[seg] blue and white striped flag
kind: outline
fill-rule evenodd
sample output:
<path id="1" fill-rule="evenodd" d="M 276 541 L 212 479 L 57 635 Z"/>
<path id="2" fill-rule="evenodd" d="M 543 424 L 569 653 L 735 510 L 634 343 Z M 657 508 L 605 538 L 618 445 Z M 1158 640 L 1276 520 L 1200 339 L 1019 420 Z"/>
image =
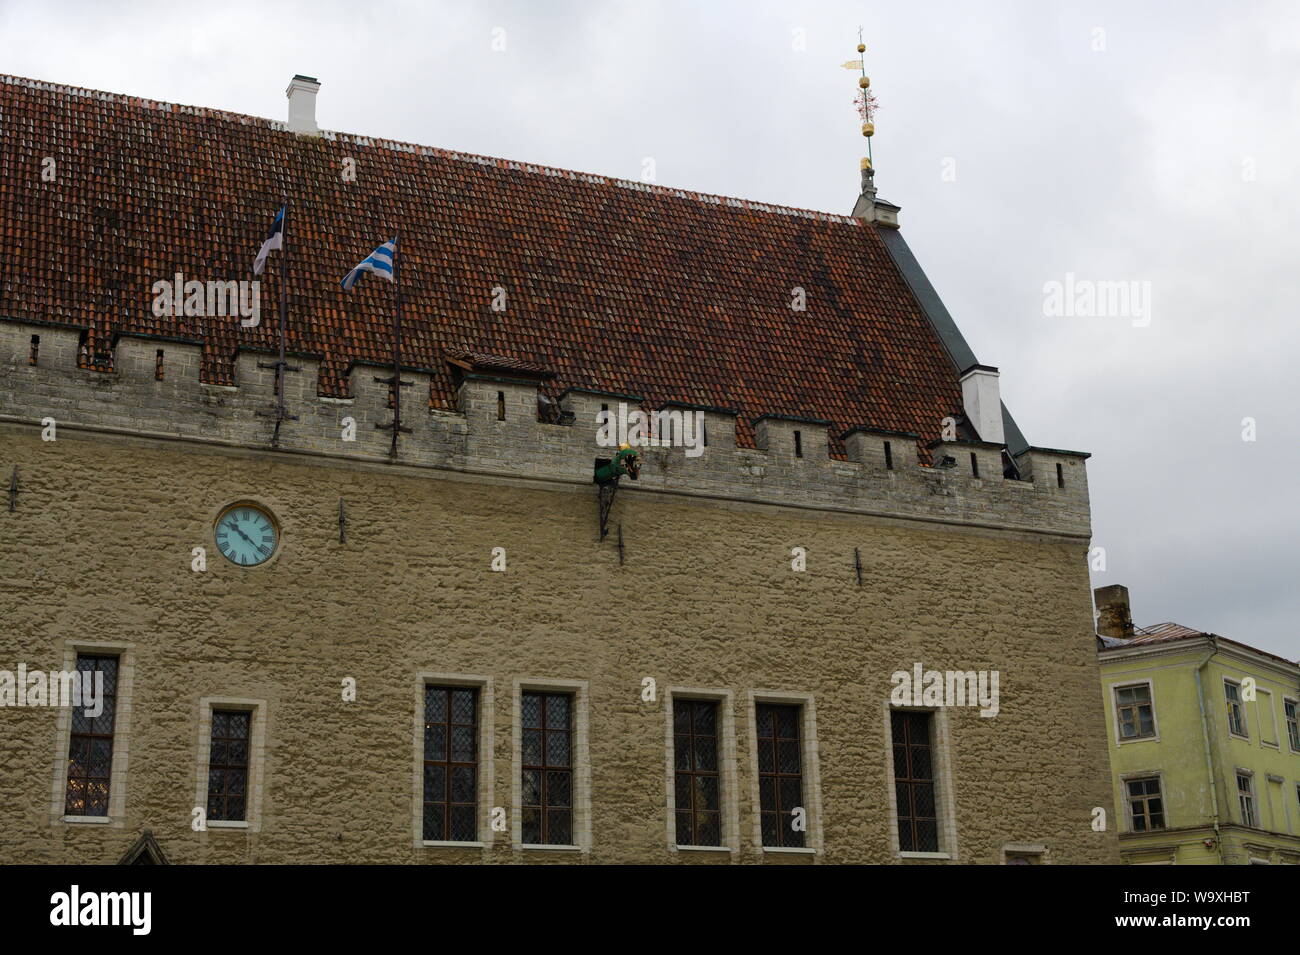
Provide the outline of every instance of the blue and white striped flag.
<path id="1" fill-rule="evenodd" d="M 285 207 L 281 207 L 274 218 L 273 223 L 264 242 L 261 247 L 253 265 L 253 274 L 260 275 L 263 271 L 270 251 L 283 248 L 283 229 L 285 213 Z"/>
<path id="2" fill-rule="evenodd" d="M 394 266 L 393 261 L 396 250 L 396 238 L 379 247 L 342 279 L 341 284 L 345 291 L 350 290 L 363 272 L 371 272 L 385 278 L 389 281 L 394 281 Z"/>

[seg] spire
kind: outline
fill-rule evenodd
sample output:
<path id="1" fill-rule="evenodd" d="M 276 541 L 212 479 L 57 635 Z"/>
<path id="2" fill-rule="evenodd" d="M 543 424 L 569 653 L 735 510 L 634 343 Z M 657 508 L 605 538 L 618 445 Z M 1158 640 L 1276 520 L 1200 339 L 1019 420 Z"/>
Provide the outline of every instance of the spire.
<path id="1" fill-rule="evenodd" d="M 865 47 L 861 29 L 859 27 L 858 58 L 841 64 L 844 68 L 855 70 L 859 73 L 856 103 L 861 121 L 861 133 L 867 142 L 867 155 L 861 159 L 860 166 L 861 180 L 860 195 L 851 215 L 883 225 L 897 227 L 897 207 L 877 199 L 877 191 L 874 184 L 874 168 L 872 154 L 872 140 L 875 130 L 874 118 L 878 105 L 871 88 L 870 80 L 865 69 Z"/>

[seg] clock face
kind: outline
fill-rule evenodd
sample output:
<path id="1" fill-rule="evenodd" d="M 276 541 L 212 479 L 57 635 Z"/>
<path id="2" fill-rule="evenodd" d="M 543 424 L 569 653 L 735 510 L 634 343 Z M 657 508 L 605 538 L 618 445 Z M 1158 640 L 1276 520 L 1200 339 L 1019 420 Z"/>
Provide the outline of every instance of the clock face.
<path id="1" fill-rule="evenodd" d="M 253 566 L 265 562 L 274 553 L 278 539 L 278 530 L 274 521 L 268 513 L 255 505 L 239 504 L 226 509 L 218 519 L 215 528 L 215 538 L 219 550 L 230 561 L 241 566 Z"/>

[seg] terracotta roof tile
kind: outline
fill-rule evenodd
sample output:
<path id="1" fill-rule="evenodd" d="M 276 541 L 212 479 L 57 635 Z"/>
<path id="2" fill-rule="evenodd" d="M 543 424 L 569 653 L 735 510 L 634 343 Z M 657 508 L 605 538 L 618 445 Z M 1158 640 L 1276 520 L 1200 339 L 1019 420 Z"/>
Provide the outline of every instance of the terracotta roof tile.
<path id="1" fill-rule="evenodd" d="M 290 197 L 289 351 L 323 356 L 319 393 L 344 395 L 352 363 L 391 361 L 391 285 L 365 279 L 349 294 L 339 289 L 340 278 L 378 244 L 401 230 L 405 363 L 437 369 L 429 399 L 436 408 L 455 405 L 447 352 L 498 356 L 555 372 L 544 388 L 553 396 L 571 386 L 642 395 L 653 406 L 669 401 L 737 408 L 740 444 L 752 445 L 754 419 L 765 413 L 831 420 L 833 453 L 843 453 L 837 435 L 856 425 L 917 433 L 921 446 L 939 436 L 940 418 L 962 408 L 956 372 L 873 227 L 849 218 L 337 133 L 315 138 L 293 136 L 280 122 L 0 76 L 0 222 L 0 316 L 87 328 L 87 363 L 107 367 L 116 334 L 164 334 L 203 341 L 203 379 L 230 384 L 237 348 L 274 348 L 281 261 L 275 252 L 262 282 L 262 326 L 243 330 L 233 318 L 154 318 L 151 285 L 180 271 L 189 279 L 244 279 L 275 210 Z M 807 292 L 807 311 L 790 310 L 795 285 Z M 57 180 L 41 181 L 43 157 L 57 162 Z M 506 290 L 507 311 L 490 308 L 496 285 Z M 341 176 L 344 158 L 356 160 L 356 181 Z"/>

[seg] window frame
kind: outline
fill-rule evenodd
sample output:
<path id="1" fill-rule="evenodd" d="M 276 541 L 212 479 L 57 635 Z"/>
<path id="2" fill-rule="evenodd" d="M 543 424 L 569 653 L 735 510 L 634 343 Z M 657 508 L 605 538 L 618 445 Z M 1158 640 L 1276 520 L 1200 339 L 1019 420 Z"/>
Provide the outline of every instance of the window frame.
<path id="1" fill-rule="evenodd" d="M 1249 741 L 1249 720 L 1244 701 L 1241 695 L 1241 682 L 1223 676 L 1226 727 L 1229 737 Z M 1238 733 L 1233 728 L 1233 721 L 1232 716 L 1234 707 L 1239 715 L 1242 728 L 1242 732 Z M 1236 693 L 1235 701 L 1228 696 L 1228 687 L 1232 687 Z"/>
<path id="2" fill-rule="evenodd" d="M 667 826 L 667 845 L 670 851 L 705 852 L 738 854 L 740 847 L 737 776 L 737 748 L 733 692 L 727 689 L 670 686 L 665 690 L 666 800 Z M 674 706 L 679 699 L 714 702 L 718 709 L 718 730 L 721 831 L 722 844 L 718 846 L 684 845 L 676 842 L 676 811 L 675 786 L 676 780 Z"/>
<path id="3" fill-rule="evenodd" d="M 72 707 L 59 707 L 56 722 L 56 738 L 50 818 L 51 825 L 106 825 L 112 828 L 124 828 L 128 790 L 129 746 L 131 735 L 131 719 L 133 696 L 135 646 L 133 642 L 115 641 L 87 641 L 74 639 L 63 642 L 63 671 L 75 671 L 77 655 L 118 656 L 118 670 L 108 809 L 107 816 L 67 815 L 66 810 L 67 779 L 72 727 Z"/>
<path id="4" fill-rule="evenodd" d="M 882 703 L 882 739 L 886 772 L 885 784 L 889 818 L 890 849 L 893 857 L 900 860 L 925 859 L 956 862 L 961 858 L 954 799 L 951 754 L 951 740 L 946 707 L 895 706 L 885 699 Z M 892 715 L 896 710 L 932 713 L 931 732 L 931 743 L 935 785 L 936 817 L 939 827 L 939 851 L 932 853 L 901 849 L 893 753 Z"/>
<path id="5" fill-rule="evenodd" d="M 1273 690 L 1257 687 L 1255 700 L 1260 746 L 1281 750 L 1281 742 L 1274 704 L 1274 694 Z M 1271 731 L 1274 738 L 1270 740 L 1266 738 L 1266 731 Z"/>
<path id="6" fill-rule="evenodd" d="M 417 849 L 459 848 L 463 849 L 488 848 L 494 843 L 496 834 L 491 827 L 491 820 L 494 779 L 494 682 L 490 676 L 424 670 L 416 672 L 413 749 L 414 764 L 413 821 L 413 845 Z M 473 842 L 423 840 L 424 774 L 424 727 L 425 693 L 428 686 L 476 688 L 478 692 L 478 722 L 477 823 L 478 839 Z"/>
<path id="7" fill-rule="evenodd" d="M 589 853 L 592 845 L 591 822 L 591 788 L 589 746 L 589 700 L 588 681 L 582 680 L 528 678 L 515 680 L 513 684 L 511 816 L 512 849 L 525 851 L 573 851 Z M 566 844 L 546 844 L 524 843 L 522 839 L 522 697 L 525 692 L 550 693 L 568 693 L 573 699 L 571 710 L 572 822 L 573 842 Z"/>
<path id="8" fill-rule="evenodd" d="M 1254 785 L 1254 772 L 1237 767 L 1234 772 L 1236 778 L 1238 801 L 1238 809 L 1242 825 L 1249 828 L 1261 828 L 1260 824 L 1258 800 Z M 1251 818 L 1248 822 L 1244 799 L 1250 799 L 1250 814 Z M 1247 781 L 1248 787 L 1244 790 L 1240 787 L 1243 779 Z"/>
<path id="9" fill-rule="evenodd" d="M 1007 843 L 1002 846 L 1002 865 L 1014 864 L 1011 859 L 1026 859 L 1026 864 L 1043 865 L 1050 864 L 1050 852 L 1048 846 L 1042 843 Z"/>
<path id="10" fill-rule="evenodd" d="M 1160 738 L 1158 717 L 1155 705 L 1153 679 L 1147 678 L 1120 682 L 1110 684 L 1114 732 L 1117 745 L 1122 745 L 1145 742 L 1159 742 Z M 1146 686 L 1151 713 L 1152 734 L 1125 738 L 1122 734 L 1122 722 L 1120 718 L 1121 703 L 1118 698 L 1120 690 L 1132 688 Z"/>
<path id="11" fill-rule="evenodd" d="M 1164 793 L 1163 774 L 1159 772 L 1135 772 L 1122 774 L 1120 780 L 1123 789 L 1122 794 L 1127 832 L 1137 834 L 1145 834 L 1164 831 L 1169 829 L 1167 800 Z M 1148 802 L 1152 797 L 1160 800 L 1161 826 L 1142 829 L 1136 827 L 1133 806 L 1134 798 L 1129 789 L 1130 783 L 1155 781 L 1157 791 L 1154 795 L 1144 794 L 1140 797 L 1148 809 L 1147 817 L 1150 815 Z"/>
<path id="12" fill-rule="evenodd" d="M 1300 699 L 1283 696 L 1283 713 L 1289 750 L 1293 753 L 1300 753 Z M 1287 717 L 1287 710 L 1288 704 L 1291 708 L 1291 716 Z"/>
<path id="13" fill-rule="evenodd" d="M 764 853 L 812 854 L 819 856 L 824 850 L 822 800 L 815 698 L 811 692 L 756 689 L 747 692 L 745 709 L 748 733 L 748 754 L 750 770 L 750 802 L 753 809 L 752 837 L 754 846 Z M 800 741 L 801 771 L 807 825 L 803 847 L 783 847 L 763 846 L 760 787 L 758 767 L 757 706 L 764 703 L 783 705 L 797 705 L 801 707 Z"/>
<path id="14" fill-rule="evenodd" d="M 764 817 L 775 816 L 777 845 L 762 843 L 764 849 L 807 849 L 807 787 L 805 779 L 803 713 L 802 704 L 786 702 L 755 701 L 755 743 L 759 748 L 760 758 L 755 770 L 759 781 L 759 803 L 757 808 L 762 836 Z M 794 742 L 798 758 L 796 771 L 783 770 L 780 752 L 783 746 Z M 798 795 L 796 805 L 786 805 L 785 784 L 791 781 L 797 782 Z M 764 780 L 772 782 L 770 789 L 775 805 L 773 810 L 763 803 Z M 761 754 L 763 744 L 770 744 L 772 762 L 768 770 L 764 772 Z M 793 727 L 793 736 L 782 733 L 780 728 L 784 720 L 777 717 L 778 712 L 788 716 Z M 803 830 L 794 830 L 794 813 L 803 811 Z M 760 719 L 760 716 L 769 714 L 771 719 Z"/>
<path id="15" fill-rule="evenodd" d="M 204 825 L 207 831 L 236 830 L 255 832 L 260 831 L 262 822 L 262 804 L 267 776 L 265 767 L 268 724 L 268 704 L 266 700 L 235 697 L 209 697 L 199 698 L 198 725 L 199 736 L 196 764 L 196 785 L 194 806 L 203 810 Z M 208 778 L 211 750 L 212 715 L 214 711 L 244 710 L 251 713 L 248 749 L 248 765 L 245 798 L 245 818 L 241 820 L 211 820 L 207 818 L 208 794 Z"/>
<path id="16" fill-rule="evenodd" d="M 477 686 L 467 686 L 429 681 L 424 684 L 424 717 L 425 735 L 422 759 L 425 771 L 424 789 L 421 802 L 421 842 L 446 842 L 452 845 L 482 845 L 478 830 L 482 824 L 481 816 L 480 761 L 482 742 L 482 700 Z M 457 803 L 451 798 L 455 769 L 468 769 L 473 773 L 472 797 L 469 801 L 474 831 L 472 839 L 451 839 L 452 808 L 468 804 L 463 802 Z M 440 839 L 431 839 L 424 831 L 424 818 L 428 813 L 430 804 L 441 807 L 444 837 Z M 428 737 L 430 724 L 441 726 L 446 747 L 442 759 L 429 759 L 429 744 Z M 471 730 L 472 751 L 468 759 L 455 759 L 455 731 L 457 727 Z M 428 775 L 430 764 L 443 767 L 442 799 L 429 799 Z M 472 704 L 468 723 L 455 721 L 455 694 L 469 694 Z M 442 719 L 429 720 L 429 693 L 434 690 L 443 694 L 443 711 L 437 715 Z"/>
<path id="17" fill-rule="evenodd" d="M 900 853 L 922 855 L 934 855 L 942 852 L 942 817 L 936 751 L 936 729 L 932 711 L 911 708 L 905 709 L 895 707 L 890 715 L 890 744 L 889 759 L 891 760 L 895 794 L 895 830 L 898 838 Z M 905 784 L 919 784 L 927 782 L 931 788 L 934 802 L 935 849 L 902 849 L 903 819 L 909 819 L 915 837 L 916 819 L 925 817 L 903 816 L 897 801 L 897 793 L 900 782 L 898 765 L 894 758 L 896 746 L 894 738 L 895 723 L 902 715 L 919 715 L 925 717 L 926 737 L 924 744 L 911 740 L 910 735 L 904 747 L 923 747 L 929 750 L 930 777 L 909 777 L 901 781 Z M 910 800 L 914 803 L 915 795 L 910 793 Z"/>
<path id="18" fill-rule="evenodd" d="M 120 682 L 122 662 L 119 654 L 108 652 L 92 652 L 80 651 L 74 657 L 74 672 L 93 674 L 102 672 L 97 663 L 91 671 L 81 671 L 79 665 L 82 658 L 100 662 L 113 661 L 113 698 L 112 728 L 107 732 L 78 732 L 76 722 L 76 711 L 85 707 L 78 705 L 70 706 L 67 768 L 65 775 L 64 814 L 66 818 L 93 819 L 109 819 L 113 788 L 113 763 L 118 744 L 116 731 L 117 725 L 117 689 Z M 91 776 L 88 771 L 79 776 L 88 787 L 92 779 L 103 779 L 107 784 L 108 790 L 103 813 L 70 813 L 67 808 L 69 793 L 74 777 L 72 773 L 72 743 L 75 736 L 90 741 L 92 746 L 95 740 L 107 740 L 109 749 L 107 777 Z M 47 687 L 47 694 L 56 694 L 60 692 L 58 684 Z M 104 716 L 101 712 L 100 717 L 90 717 L 96 722 Z M 103 696 L 108 698 L 109 694 L 105 688 Z M 84 684 L 84 677 L 78 681 Z"/>
<path id="19" fill-rule="evenodd" d="M 207 761 L 208 785 L 204 806 L 206 823 L 247 822 L 249 814 L 250 788 L 252 777 L 252 743 L 254 728 L 255 710 L 242 707 L 213 706 L 210 710 L 209 730 L 208 734 L 209 750 Z M 220 768 L 226 771 L 242 769 L 244 777 L 244 811 L 241 819 L 224 818 L 214 819 L 210 810 L 213 796 L 211 789 L 211 777 L 214 767 L 211 751 L 211 744 L 214 738 L 216 718 L 220 713 L 229 716 L 242 714 L 248 717 L 247 731 L 243 739 L 245 746 L 245 755 L 242 767 L 235 763 L 227 762 L 219 764 Z M 218 798 L 224 798 L 223 812 L 228 808 L 229 794 L 227 793 Z M 229 742 L 239 738 L 227 735 L 220 738 L 224 741 Z"/>

